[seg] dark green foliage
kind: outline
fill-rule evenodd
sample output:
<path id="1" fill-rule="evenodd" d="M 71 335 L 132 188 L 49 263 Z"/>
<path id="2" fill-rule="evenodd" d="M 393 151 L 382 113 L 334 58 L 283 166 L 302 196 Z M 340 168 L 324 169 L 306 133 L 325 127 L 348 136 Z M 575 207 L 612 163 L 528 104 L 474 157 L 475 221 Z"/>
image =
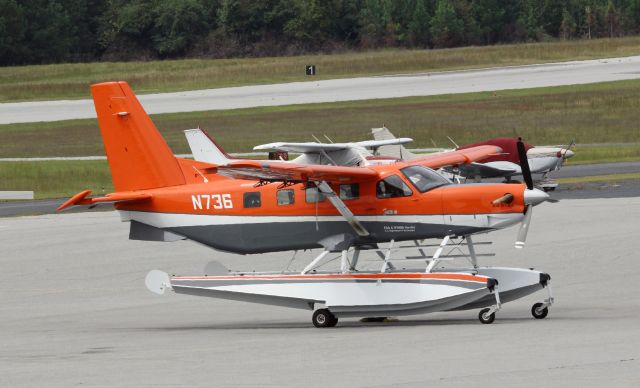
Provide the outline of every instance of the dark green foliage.
<path id="1" fill-rule="evenodd" d="M 433 17 L 431 20 L 431 25 L 430 30 L 434 46 L 438 48 L 443 47 L 452 47 L 461 45 L 463 43 L 464 21 L 457 13 L 451 2 L 447 0 L 438 0 L 437 6 Z"/>
<path id="2" fill-rule="evenodd" d="M 153 59 L 157 58 L 266 56 L 399 46 L 421 48 L 449 47 L 563 39 L 586 39 L 621 36 L 640 33 L 640 0 L 309 0 L 0 0 L 0 65 L 11 65 L 103 60 Z"/>

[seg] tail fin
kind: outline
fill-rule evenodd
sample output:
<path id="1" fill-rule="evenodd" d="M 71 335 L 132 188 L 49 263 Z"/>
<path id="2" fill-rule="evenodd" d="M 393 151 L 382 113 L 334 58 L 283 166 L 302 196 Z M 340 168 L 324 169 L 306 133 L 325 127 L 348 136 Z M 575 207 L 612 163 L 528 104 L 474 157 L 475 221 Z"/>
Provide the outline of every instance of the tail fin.
<path id="1" fill-rule="evenodd" d="M 378 155 L 390 156 L 402 160 L 411 160 L 417 158 L 418 156 L 407 150 L 401 143 L 397 145 L 388 145 L 382 146 L 378 148 Z M 372 128 L 372 133 L 375 140 L 387 140 L 396 139 L 396 137 L 390 132 L 388 128 L 383 127 L 381 128 Z"/>
<path id="2" fill-rule="evenodd" d="M 195 160 L 200 162 L 204 162 L 212 164 L 223 165 L 229 163 L 233 158 L 228 155 L 216 142 L 203 131 L 199 129 L 192 129 L 184 130 L 185 135 Z"/>
<path id="3" fill-rule="evenodd" d="M 91 88 L 99 124 L 115 190 L 120 191 L 138 190 L 180 185 L 186 182 L 179 165 L 172 152 L 126 82 L 108 82 L 92 85 Z"/>

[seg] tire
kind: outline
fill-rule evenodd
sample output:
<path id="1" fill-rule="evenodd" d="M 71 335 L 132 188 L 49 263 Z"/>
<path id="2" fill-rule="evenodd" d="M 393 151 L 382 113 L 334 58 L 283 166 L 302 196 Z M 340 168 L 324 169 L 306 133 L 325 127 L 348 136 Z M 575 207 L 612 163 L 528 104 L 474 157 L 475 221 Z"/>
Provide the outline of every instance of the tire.
<path id="1" fill-rule="evenodd" d="M 490 310 L 489 308 L 485 308 L 480 311 L 478 317 L 481 323 L 486 324 L 490 324 L 494 322 L 495 318 L 495 313 L 491 313 L 490 315 L 486 315 Z"/>
<path id="2" fill-rule="evenodd" d="M 539 308 L 543 306 L 543 303 L 537 303 L 532 306 L 531 312 L 533 317 L 537 319 L 543 319 L 547 316 L 549 311 L 547 306 L 542 309 Z"/>
<path id="3" fill-rule="evenodd" d="M 312 318 L 312 322 L 316 328 L 334 327 L 337 324 L 338 320 L 328 309 L 319 309 L 314 312 Z"/>

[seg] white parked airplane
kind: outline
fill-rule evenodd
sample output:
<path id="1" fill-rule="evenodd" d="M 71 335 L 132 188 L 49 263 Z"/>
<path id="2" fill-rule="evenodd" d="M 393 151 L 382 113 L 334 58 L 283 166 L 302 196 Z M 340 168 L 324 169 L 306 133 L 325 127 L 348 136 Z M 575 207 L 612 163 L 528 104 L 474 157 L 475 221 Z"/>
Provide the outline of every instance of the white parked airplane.
<path id="1" fill-rule="evenodd" d="M 378 157 L 374 155 L 381 147 L 390 146 L 398 146 L 412 142 L 412 138 L 395 138 L 382 140 L 374 140 L 346 143 L 292 142 L 278 142 L 255 146 L 254 150 L 268 152 L 272 155 L 288 161 L 288 153 L 301 154 L 290 162 L 300 164 L 313 164 L 343 166 L 351 167 L 377 165 L 395 162 L 397 158 L 385 157 Z M 184 131 L 195 161 L 217 164 L 225 163 L 234 158 L 227 154 L 201 129 L 190 129 Z"/>

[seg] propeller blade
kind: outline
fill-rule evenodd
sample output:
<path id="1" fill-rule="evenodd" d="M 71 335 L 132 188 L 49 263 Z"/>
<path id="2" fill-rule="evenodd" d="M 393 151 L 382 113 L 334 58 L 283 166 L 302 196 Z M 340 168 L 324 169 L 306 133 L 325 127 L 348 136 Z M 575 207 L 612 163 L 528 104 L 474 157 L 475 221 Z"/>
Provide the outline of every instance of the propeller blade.
<path id="1" fill-rule="evenodd" d="M 567 156 L 567 152 L 571 152 L 571 146 L 572 148 L 575 144 L 575 139 L 572 139 L 568 145 L 564 148 L 563 148 L 558 161 L 555 169 L 556 171 L 560 169 L 564 164 L 566 162 Z M 573 155 L 573 151 L 569 156 L 570 157 L 574 156 Z"/>
<path id="2" fill-rule="evenodd" d="M 529 205 L 527 208 L 524 219 L 523 220 L 518 231 L 517 239 L 515 244 L 515 248 L 520 249 L 524 248 L 528 231 L 530 224 L 533 211 L 533 206 Z"/>
<path id="3" fill-rule="evenodd" d="M 528 162 L 526 151 L 524 144 L 521 138 L 518 138 L 517 147 L 520 163 L 521 168 L 523 177 L 529 190 L 532 190 L 534 186 L 532 177 Z"/>

